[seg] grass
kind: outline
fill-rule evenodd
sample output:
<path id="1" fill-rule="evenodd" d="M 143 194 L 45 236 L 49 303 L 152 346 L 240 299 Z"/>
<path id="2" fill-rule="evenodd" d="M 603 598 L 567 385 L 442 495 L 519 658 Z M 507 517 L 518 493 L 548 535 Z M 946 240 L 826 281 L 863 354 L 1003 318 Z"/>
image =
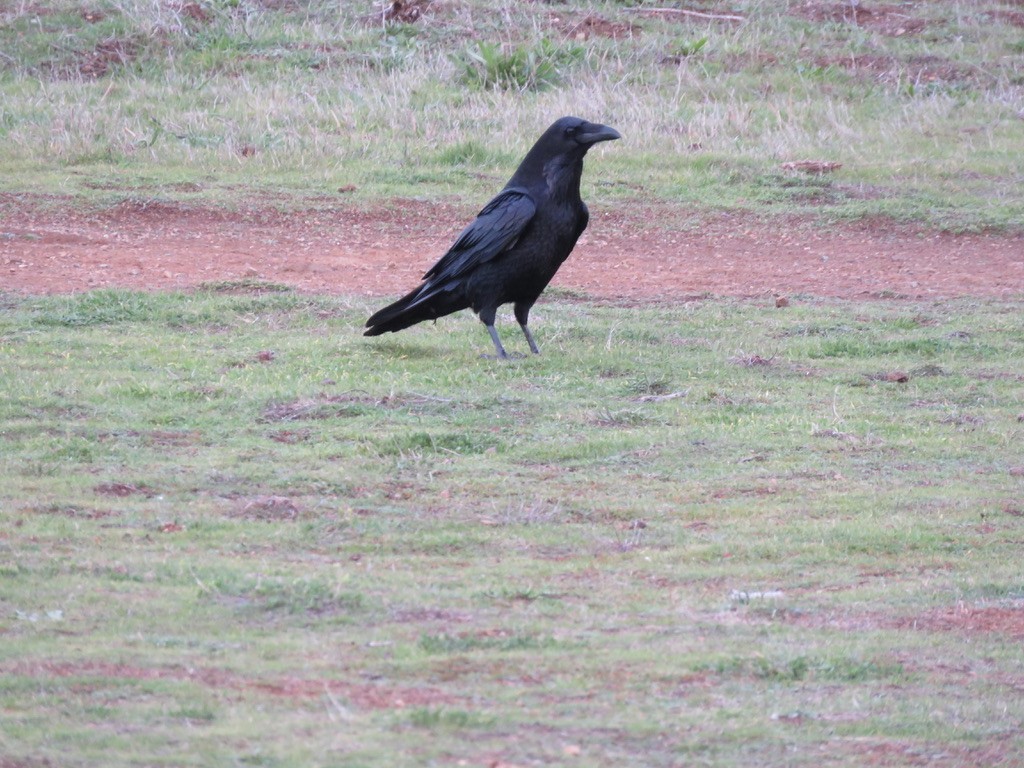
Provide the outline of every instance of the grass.
<path id="1" fill-rule="evenodd" d="M 1022 344 L 1017 304 L 978 301 L 846 303 L 805 298 L 782 310 L 759 302 L 705 301 L 630 310 L 549 299 L 534 312 L 544 356 L 503 364 L 476 358 L 487 337 L 468 315 L 371 342 L 354 331 L 370 308 L 359 300 L 306 297 L 279 288 L 252 296 L 218 285 L 192 295 L 101 291 L 67 297 L 0 297 L 0 630 L 0 751 L 14 765 L 541 765 L 621 766 L 642 753 L 645 765 L 861 765 L 868 762 L 1010 765 L 1020 751 L 1021 526 Z"/>
<path id="2" fill-rule="evenodd" d="M 97 0 L 86 7 L 61 0 L 47 4 L 8 3 L 0 13 L 0 187 L 8 192 L 46 191 L 104 204 L 126 195 L 234 204 L 258 195 L 287 208 L 343 190 L 367 200 L 404 195 L 486 197 L 551 119 L 568 112 L 615 125 L 626 138 L 602 159 L 604 197 L 627 199 L 640 195 L 705 210 L 730 209 L 821 217 L 828 221 L 880 216 L 953 230 L 1020 229 L 1024 90 L 1017 63 L 1022 37 L 1012 12 L 957 2 L 932 2 L 852 21 L 836 11 L 842 4 L 818 4 L 818 18 L 803 4 L 744 1 L 706 4 L 705 12 L 743 17 L 739 22 L 662 12 L 646 3 L 594 2 L 579 4 L 451 2 L 433 4 L 414 23 L 384 23 L 373 3 L 268 4 L 213 1 L 178 5 L 148 0 Z M 779 169 L 782 163 L 801 160 L 842 163 L 837 173 L 815 178 Z"/>
<path id="3" fill-rule="evenodd" d="M 545 355 L 501 364 L 476 357 L 490 346 L 479 323 L 465 315 L 371 342 L 356 333 L 371 308 L 362 298 L 302 296 L 281 284 L 252 279 L 209 283 L 193 294 L 104 291 L 48 297 L 0 295 L 0 766 L 626 766 L 1013 765 L 1022 751 L 1020 551 L 1024 360 L 1019 301 L 840 302 L 793 295 L 790 307 L 719 299 L 624 309 L 552 290 L 531 318 Z M 226 206 L 330 207 L 342 192 L 372 206 L 399 196 L 486 200 L 549 121 L 568 112 L 614 125 L 624 135 L 587 180 L 608 204 L 663 200 L 695 213 L 732 210 L 829 222 L 881 217 L 934 229 L 1020 232 L 1024 97 L 1019 16 L 1004 3 L 920 2 L 848 19 L 849 3 L 703 2 L 700 11 L 742 20 L 680 15 L 655 2 L 435 3 L 412 23 L 386 22 L 377 3 L 113 0 L 58 1 L 0 7 L 0 194 L 37 195 L 41 205 L 100 207 L 126 199 Z M 781 168 L 799 159 L 843 164 L 835 174 L 812 176 Z"/>

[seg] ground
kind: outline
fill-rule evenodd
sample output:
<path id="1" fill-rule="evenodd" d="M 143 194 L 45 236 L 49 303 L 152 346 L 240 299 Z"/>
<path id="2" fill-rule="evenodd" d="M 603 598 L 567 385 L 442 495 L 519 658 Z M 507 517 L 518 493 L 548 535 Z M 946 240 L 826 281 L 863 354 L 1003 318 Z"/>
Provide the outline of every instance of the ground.
<path id="1" fill-rule="evenodd" d="M 343 199 L 325 200 L 305 211 L 285 213 L 270 205 L 229 210 L 184 203 L 127 202 L 103 209 L 86 209 L 69 199 L 0 195 L 0 292 L 55 293 L 114 287 L 152 290 L 187 289 L 219 281 L 269 281 L 313 293 L 360 295 L 385 300 L 408 290 L 448 246 L 475 211 L 466 202 L 399 200 L 371 204 Z M 601 302 L 674 301 L 702 295 L 794 299 L 807 295 L 850 299 L 978 297 L 1007 298 L 1024 295 L 1024 235 L 941 233 L 879 219 L 831 226 L 807 219 L 766 219 L 736 212 L 699 215 L 665 203 L 646 203 L 623 210 L 595 203 L 591 227 L 554 283 L 564 294 Z M 1 675 L 37 678 L 39 691 L 62 690 L 56 680 L 68 680 L 68 694 L 95 705 L 116 680 L 132 705 L 130 681 L 170 681 L 209 690 L 231 703 L 246 690 L 259 694 L 261 707 L 313 708 L 325 700 L 349 718 L 340 701 L 358 711 L 383 710 L 409 713 L 395 723 L 411 723 L 413 717 L 471 716 L 475 702 L 456 693 L 462 681 L 492 675 L 541 699 L 541 678 L 512 677 L 500 664 L 444 668 L 455 680 L 439 677 L 429 685 L 350 676 L 343 665 L 326 677 L 315 669 L 238 673 L 235 662 L 213 659 L 206 666 L 181 663 L 171 654 L 144 659 L 136 647 L 117 660 L 57 657 L 0 663 Z M 713 622 L 777 627 L 783 623 L 842 634 L 877 631 L 954 634 L 964 647 L 962 658 L 897 651 L 880 655 L 881 662 L 907 669 L 908 685 L 963 685 L 963 699 L 1019 689 L 1019 675 L 1004 678 L 998 662 L 975 650 L 986 636 L 1024 640 L 1024 614 L 1017 605 L 960 603 L 894 616 L 882 606 L 867 610 L 732 610 L 714 617 Z M 1011 765 L 1015 743 L 998 721 L 976 746 L 963 739 L 940 744 L 921 736 L 849 735 L 849 730 L 820 743 L 831 764 L 879 765 Z M 485 641 L 503 630 L 430 606 L 390 614 L 389 621 L 415 624 L 424 636 Z M 314 400 L 279 402 L 263 411 L 263 421 L 294 426 L 270 432 L 267 439 L 284 443 L 304 440 L 301 413 Z M 234 513 L 252 522 L 297 520 L 301 509 L 286 496 L 256 496 Z M 679 697 L 704 698 L 727 711 L 720 676 L 698 671 L 678 679 Z M 480 727 L 465 764 L 512 766 Z M 793 731 L 779 738 L 800 746 L 810 739 L 798 730 L 816 716 L 802 709 L 782 710 L 771 722 Z M 612 729 L 597 746 L 553 731 L 549 741 L 568 758 L 618 742 Z M 89 485 L 101 498 L 151 493 L 128 477 Z M 190 431 L 147 431 L 145 439 L 168 446 L 195 439 Z M 102 504 L 93 512 L 52 504 L 46 514 L 116 516 Z M 174 519 L 149 529 L 147 537 L 182 535 L 187 526 Z M 900 579 L 898 570 L 862 571 L 857 579 Z M 568 574 L 588 585 L 598 571 L 589 568 Z M 879 700 L 898 700 L 883 679 L 876 689 Z M 1002 512 L 1016 520 L 1022 513 L 1017 502 L 1006 502 Z M 974 532 L 983 535 L 1000 529 L 984 517 Z M 182 711 L 221 717 L 212 705 Z M 667 578 L 651 584 L 665 591 L 680 585 Z M 947 712 L 970 711 L 970 706 L 953 700 Z M 275 352 L 262 350 L 254 359 L 269 364 Z M 506 602 L 534 600 L 531 586 L 524 597 L 503 598 Z M 695 532 L 710 525 L 700 519 L 687 525 Z M 843 678 L 821 686 L 839 691 Z M 1003 423 L 998 427 L 1008 436 L 1014 426 Z M 807 594 L 821 593 L 812 579 Z M 621 521 L 626 532 L 638 521 Z M 937 568 L 952 567 L 939 557 Z M 885 379 L 902 387 L 905 379 Z M 10 766 L 43 764 L 13 761 Z M 484 517 L 481 526 L 498 524 Z"/>
<path id="2" fill-rule="evenodd" d="M 283 212 L 270 206 L 226 210 L 185 203 L 125 202 L 103 210 L 85 210 L 68 200 L 28 196 L 0 195 L 0 284 L 4 289 L 28 293 L 75 292 L 98 288 L 187 289 L 215 281 L 256 280 L 286 284 L 302 291 L 389 297 L 411 290 L 475 213 L 464 204 L 403 199 L 371 204 L 332 200 L 303 212 Z M 882 220 L 829 225 L 802 219 L 762 219 L 749 214 L 723 213 L 701 216 L 662 202 L 615 207 L 592 206 L 592 223 L 552 286 L 596 300 L 674 300 L 706 295 L 785 298 L 803 294 L 854 299 L 883 298 L 1009 297 L 1024 292 L 1024 235 L 943 233 Z"/>

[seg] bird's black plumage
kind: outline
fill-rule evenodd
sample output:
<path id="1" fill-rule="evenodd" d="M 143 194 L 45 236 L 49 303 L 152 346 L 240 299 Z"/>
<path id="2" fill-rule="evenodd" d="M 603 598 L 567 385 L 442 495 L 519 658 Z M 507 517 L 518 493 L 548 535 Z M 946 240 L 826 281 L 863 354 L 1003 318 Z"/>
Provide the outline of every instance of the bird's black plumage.
<path id="1" fill-rule="evenodd" d="M 487 327 L 499 357 L 507 357 L 494 325 L 498 307 L 509 302 L 514 304 L 514 313 L 534 354 L 540 352 L 527 325 L 529 311 L 573 248 L 589 220 L 588 209 L 579 196 L 584 156 L 594 143 L 621 138 L 613 128 L 565 116 L 551 125 L 532 147 L 502 191 L 482 209 L 475 220 L 466 227 L 449 250 L 424 276 L 424 282 L 414 291 L 371 316 L 367 322 L 366 336 L 398 331 L 425 320 L 434 319 L 470 307 Z"/>

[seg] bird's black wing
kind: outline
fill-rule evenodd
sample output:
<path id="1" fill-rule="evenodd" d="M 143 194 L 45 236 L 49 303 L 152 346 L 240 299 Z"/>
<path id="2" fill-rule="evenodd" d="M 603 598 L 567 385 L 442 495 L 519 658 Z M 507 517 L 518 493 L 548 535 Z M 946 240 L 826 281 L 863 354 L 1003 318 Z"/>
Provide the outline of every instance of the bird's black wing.
<path id="1" fill-rule="evenodd" d="M 515 245 L 536 213 L 536 205 L 525 189 L 513 187 L 504 190 L 483 208 L 473 222 L 466 227 L 446 254 L 423 276 L 432 284 L 445 283 L 458 279 L 478 266 L 491 260 Z"/>
<path id="2" fill-rule="evenodd" d="M 368 321 L 366 335 L 377 335 L 384 332 L 400 330 L 427 319 L 433 319 L 470 306 L 470 301 L 464 292 L 465 282 L 476 268 L 499 257 L 515 245 L 527 230 L 536 213 L 536 205 L 524 187 L 511 187 L 504 190 L 482 209 L 475 220 L 466 227 L 449 250 L 424 276 L 424 282 L 409 294 L 374 314 Z"/>

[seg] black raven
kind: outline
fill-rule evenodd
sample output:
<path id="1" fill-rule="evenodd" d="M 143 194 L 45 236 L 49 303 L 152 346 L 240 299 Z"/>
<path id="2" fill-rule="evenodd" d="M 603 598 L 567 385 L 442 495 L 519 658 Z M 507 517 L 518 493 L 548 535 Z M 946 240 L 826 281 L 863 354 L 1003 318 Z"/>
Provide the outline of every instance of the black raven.
<path id="1" fill-rule="evenodd" d="M 589 212 L 579 193 L 585 153 L 596 143 L 621 138 L 614 128 L 566 116 L 551 125 L 532 147 L 502 191 L 481 210 L 475 220 L 464 229 L 448 252 L 424 275 L 424 282 L 408 295 L 372 315 L 367 322 L 366 337 L 398 331 L 425 320 L 434 319 L 471 307 L 488 329 L 499 358 L 508 357 L 494 326 L 498 306 L 511 302 L 532 353 L 540 352 L 527 324 L 529 311 L 573 248 L 588 222 Z"/>

